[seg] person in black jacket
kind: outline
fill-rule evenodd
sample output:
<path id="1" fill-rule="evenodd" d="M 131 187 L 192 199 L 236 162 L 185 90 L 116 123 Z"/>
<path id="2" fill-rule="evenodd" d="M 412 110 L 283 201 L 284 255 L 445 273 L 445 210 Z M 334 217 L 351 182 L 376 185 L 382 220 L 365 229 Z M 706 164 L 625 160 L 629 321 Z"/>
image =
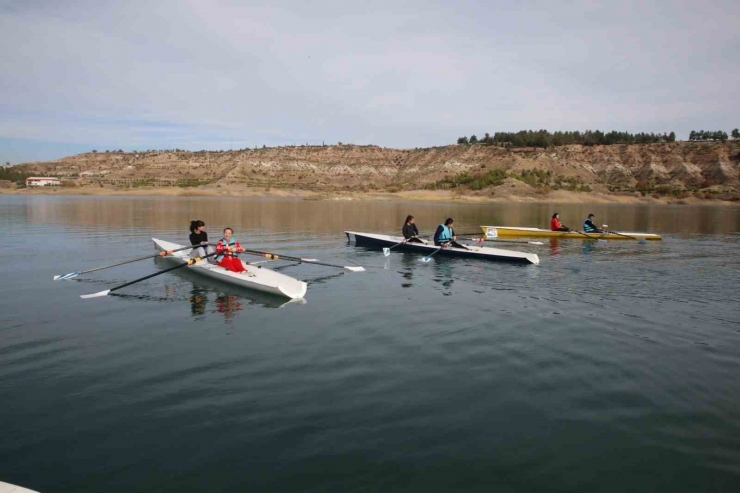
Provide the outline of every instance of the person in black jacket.
<path id="1" fill-rule="evenodd" d="M 415 219 L 412 215 L 408 215 L 403 226 L 402 231 L 404 238 L 404 242 L 410 242 L 425 243 L 418 237 L 419 233 L 418 229 L 415 223 Z"/>
<path id="2" fill-rule="evenodd" d="M 214 248 L 209 243 L 207 233 L 205 230 L 205 223 L 201 220 L 191 220 L 190 227 L 191 234 L 189 235 L 190 245 L 200 245 L 200 247 L 194 248 L 190 253 L 191 258 L 202 257 L 215 252 Z M 210 263 L 216 263 L 212 256 L 206 260 Z"/>
<path id="3" fill-rule="evenodd" d="M 587 218 L 583 224 L 583 228 L 584 232 L 589 233 L 603 233 L 604 231 L 598 228 L 593 222 L 594 214 L 589 214 Z"/>

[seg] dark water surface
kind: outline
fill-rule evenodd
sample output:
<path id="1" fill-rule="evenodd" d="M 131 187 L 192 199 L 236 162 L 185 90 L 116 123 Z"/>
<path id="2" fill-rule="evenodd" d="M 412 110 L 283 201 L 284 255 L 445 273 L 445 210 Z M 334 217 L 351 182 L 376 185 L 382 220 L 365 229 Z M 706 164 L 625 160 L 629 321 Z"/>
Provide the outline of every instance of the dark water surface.
<path id="1" fill-rule="evenodd" d="M 554 207 L 543 205 L 465 205 L 375 202 L 321 202 L 265 199 L 0 196 L 0 263 L 4 281 L 0 287 L 0 479 L 47 493 L 297 491 L 317 492 L 582 491 L 739 491 L 740 473 L 740 208 L 683 206 L 556 206 L 566 224 L 576 226 L 589 211 L 613 229 L 663 233 L 665 242 L 590 242 L 569 240 L 519 248 L 540 254 L 541 265 L 527 267 L 439 257 L 424 265 L 416 255 L 365 250 L 347 244 L 343 229 L 396 233 L 405 214 L 414 213 L 426 232 L 451 215 L 459 232 L 484 224 L 546 226 Z M 233 227 L 240 242 L 261 249 L 368 267 L 365 274 L 342 274 L 330 268 L 277 262 L 268 265 L 309 283 L 306 304 L 288 304 L 187 275 L 169 273 L 120 291 L 120 295 L 84 301 L 78 297 L 157 271 L 162 266 L 149 260 L 64 281 L 51 281 L 53 275 L 102 265 L 152 252 L 151 236 L 186 244 L 188 221 L 203 218 L 213 238 L 224 225 Z"/>

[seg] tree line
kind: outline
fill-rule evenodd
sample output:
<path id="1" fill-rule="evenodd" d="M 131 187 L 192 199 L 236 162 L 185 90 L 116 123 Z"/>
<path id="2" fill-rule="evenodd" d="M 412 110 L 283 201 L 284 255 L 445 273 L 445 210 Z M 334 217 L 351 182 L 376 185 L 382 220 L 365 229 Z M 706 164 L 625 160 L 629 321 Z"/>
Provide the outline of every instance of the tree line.
<path id="1" fill-rule="evenodd" d="M 725 142 L 728 138 L 728 134 L 725 132 L 720 130 L 718 131 L 706 131 L 702 130 L 698 131 L 690 131 L 689 141 L 720 141 Z M 736 128 L 731 133 L 733 139 L 740 139 L 740 130 Z"/>
<path id="2" fill-rule="evenodd" d="M 485 133 L 484 137 L 479 138 L 475 135 L 459 137 L 457 143 L 463 145 L 473 145 L 477 144 L 507 147 L 547 147 L 579 144 L 584 146 L 599 145 L 628 144 L 667 143 L 676 142 L 676 132 L 664 133 L 633 133 L 616 131 L 604 132 L 599 130 L 573 131 L 558 131 L 553 133 L 544 130 L 524 130 L 517 132 L 497 132 L 492 135 Z M 691 131 L 689 141 L 715 140 L 726 141 L 728 137 L 727 133 L 722 131 L 712 132 L 698 131 Z M 740 139 L 740 130 L 735 128 L 732 132 L 732 139 Z"/>

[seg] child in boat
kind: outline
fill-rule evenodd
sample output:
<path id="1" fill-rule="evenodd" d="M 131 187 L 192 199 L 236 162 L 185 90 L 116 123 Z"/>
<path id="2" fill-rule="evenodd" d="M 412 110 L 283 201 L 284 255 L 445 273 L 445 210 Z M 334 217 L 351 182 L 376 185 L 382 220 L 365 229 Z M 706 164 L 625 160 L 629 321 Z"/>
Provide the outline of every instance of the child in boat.
<path id="1" fill-rule="evenodd" d="M 437 229 L 434 236 L 434 245 L 445 248 L 453 247 L 468 250 L 470 250 L 463 245 L 456 242 L 456 237 L 452 226 L 454 222 L 452 218 L 447 218 L 444 224 L 440 224 Z"/>
<path id="2" fill-rule="evenodd" d="M 242 272 L 247 271 L 238 256 L 239 252 L 243 252 L 244 250 L 239 243 L 233 237 L 233 229 L 226 227 L 223 232 L 224 236 L 216 245 L 216 252 L 219 254 L 216 258 L 218 265 L 233 272 Z"/>
<path id="3" fill-rule="evenodd" d="M 214 253 L 214 248 L 209 243 L 207 233 L 205 230 L 205 223 L 201 220 L 191 220 L 190 227 L 191 234 L 189 235 L 190 245 L 202 245 L 193 249 L 190 254 L 191 258 L 201 257 L 202 258 L 209 254 Z M 206 259 L 211 263 L 216 263 L 212 256 Z"/>
<path id="4" fill-rule="evenodd" d="M 410 242 L 425 243 L 418 237 L 419 233 L 418 229 L 415 223 L 415 219 L 413 215 L 408 215 L 405 221 L 405 223 L 402 229 L 402 233 L 404 237 L 404 243 Z"/>
<path id="5" fill-rule="evenodd" d="M 557 212 L 553 214 L 550 225 L 551 229 L 551 231 L 563 231 L 567 232 L 571 229 L 567 227 L 562 224 L 559 219 L 559 212 L 558 214 Z"/>

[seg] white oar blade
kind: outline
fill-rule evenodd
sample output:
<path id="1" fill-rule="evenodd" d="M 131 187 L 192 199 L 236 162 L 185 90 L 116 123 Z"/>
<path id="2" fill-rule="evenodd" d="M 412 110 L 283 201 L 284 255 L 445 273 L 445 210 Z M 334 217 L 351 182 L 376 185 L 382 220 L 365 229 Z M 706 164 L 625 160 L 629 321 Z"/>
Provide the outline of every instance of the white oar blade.
<path id="1" fill-rule="evenodd" d="M 544 245 L 544 243 L 543 242 L 533 241 L 534 242 L 529 242 L 530 244 L 535 245 Z"/>
<path id="2" fill-rule="evenodd" d="M 318 259 L 308 258 L 301 258 L 301 261 L 308 262 L 318 262 Z"/>
<path id="3" fill-rule="evenodd" d="M 427 263 L 430 262 L 431 258 L 429 257 L 424 257 L 420 259 L 419 260 L 419 261 Z"/>
<path id="4" fill-rule="evenodd" d="M 384 247 L 383 249 L 383 253 L 386 257 L 390 256 L 390 248 Z"/>
<path id="5" fill-rule="evenodd" d="M 79 296 L 83 299 L 87 299 L 106 296 L 110 293 L 110 290 L 101 291 L 101 292 L 85 295 L 81 295 Z"/>
<path id="6" fill-rule="evenodd" d="M 63 275 L 55 275 L 52 280 L 62 280 L 71 279 L 80 275 L 80 272 L 74 272 Z"/>
<path id="7" fill-rule="evenodd" d="M 365 268 L 360 266 L 344 266 L 344 268 L 352 272 L 365 272 Z"/>

